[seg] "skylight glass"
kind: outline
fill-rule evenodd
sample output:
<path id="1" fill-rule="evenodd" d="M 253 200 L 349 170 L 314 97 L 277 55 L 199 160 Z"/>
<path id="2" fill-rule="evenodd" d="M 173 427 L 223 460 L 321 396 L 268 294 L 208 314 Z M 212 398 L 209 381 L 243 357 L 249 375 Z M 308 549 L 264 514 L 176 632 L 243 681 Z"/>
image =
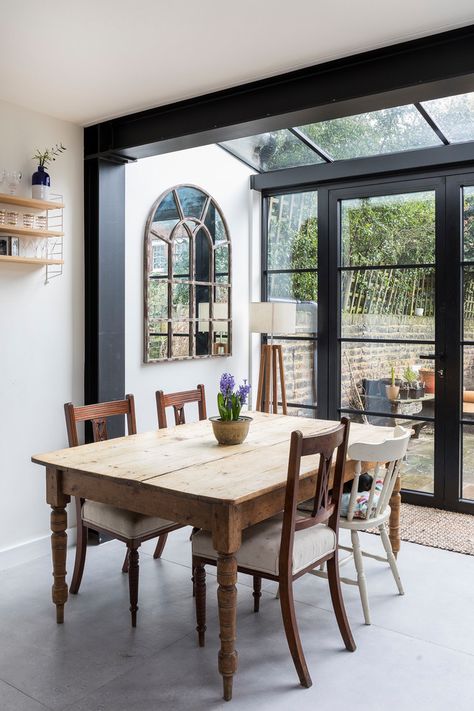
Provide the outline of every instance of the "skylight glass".
<path id="1" fill-rule="evenodd" d="M 452 142 L 461 142 L 474 140 L 474 93 L 469 93 L 422 102 L 422 105 L 431 116 L 449 141 Z"/>
<path id="2" fill-rule="evenodd" d="M 278 131 L 265 133 L 254 136 L 228 141 L 221 144 L 237 156 L 264 172 L 279 169 L 319 163 L 324 162 L 316 153 L 287 129 Z"/>
<path id="3" fill-rule="evenodd" d="M 433 146 L 442 145 L 441 141 L 413 105 L 407 105 L 307 125 L 299 128 L 334 159 L 349 159 L 423 148 Z"/>

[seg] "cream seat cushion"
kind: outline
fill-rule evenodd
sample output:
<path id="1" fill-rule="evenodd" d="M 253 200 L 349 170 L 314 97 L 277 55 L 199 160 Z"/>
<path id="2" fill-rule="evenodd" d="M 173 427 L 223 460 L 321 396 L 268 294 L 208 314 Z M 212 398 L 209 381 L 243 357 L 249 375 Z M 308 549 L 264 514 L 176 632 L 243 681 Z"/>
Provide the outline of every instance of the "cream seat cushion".
<path id="1" fill-rule="evenodd" d="M 279 557 L 281 538 L 283 514 L 279 515 L 243 530 L 242 535 L 242 544 L 236 555 L 238 566 L 260 571 L 273 575 L 279 575 Z M 293 574 L 298 572 L 336 549 L 336 537 L 334 531 L 324 524 L 319 524 L 307 529 L 295 532 L 293 555 Z M 192 549 L 193 555 L 216 560 L 217 554 L 213 547 L 211 534 L 204 531 L 199 531 L 192 536 Z"/>
<path id="2" fill-rule="evenodd" d="M 110 532 L 128 539 L 140 538 L 155 532 L 158 534 L 160 530 L 173 525 L 173 522 L 162 519 L 157 517 L 147 516 L 94 501 L 86 500 L 82 508 L 82 519 L 85 525 L 105 529 Z"/>

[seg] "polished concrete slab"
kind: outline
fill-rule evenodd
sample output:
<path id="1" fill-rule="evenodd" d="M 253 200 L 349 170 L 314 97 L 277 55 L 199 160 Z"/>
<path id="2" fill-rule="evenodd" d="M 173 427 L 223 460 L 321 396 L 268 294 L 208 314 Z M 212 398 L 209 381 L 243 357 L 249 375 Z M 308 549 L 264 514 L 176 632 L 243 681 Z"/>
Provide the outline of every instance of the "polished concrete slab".
<path id="1" fill-rule="evenodd" d="M 474 694 L 474 557 L 404 543 L 398 560 L 407 595 L 399 596 L 388 568 L 372 559 L 366 562 L 373 625 L 364 626 L 357 588 L 343 586 L 347 608 L 358 649 L 353 655 L 344 650 L 332 612 L 326 581 L 307 575 L 295 584 L 299 627 L 314 686 L 308 690 L 300 687 L 287 649 L 274 583 L 265 584 L 260 614 L 252 613 L 251 579 L 242 575 L 239 581 L 238 634 L 239 670 L 234 683 L 234 700 L 228 705 L 221 700 L 221 681 L 217 671 L 218 636 L 215 569 L 208 568 L 208 628 L 206 648 L 199 649 L 196 643 L 193 599 L 191 595 L 189 528 L 171 534 L 161 561 L 152 560 L 153 541 L 142 546 L 138 627 L 133 631 L 129 625 L 127 577 L 120 573 L 124 547 L 116 541 L 89 550 L 81 594 L 69 598 L 64 626 L 56 626 L 50 597 L 51 567 L 48 556 L 0 573 L 0 711 L 134 711 L 206 709 L 304 709 L 335 710 L 347 706 L 368 711 L 443 710 L 455 700 L 457 711 L 472 710 Z M 376 552 L 381 546 L 379 537 L 363 534 L 363 547 Z M 351 562 L 343 572 L 351 576 Z M 72 550 L 67 565 L 72 570 Z"/>

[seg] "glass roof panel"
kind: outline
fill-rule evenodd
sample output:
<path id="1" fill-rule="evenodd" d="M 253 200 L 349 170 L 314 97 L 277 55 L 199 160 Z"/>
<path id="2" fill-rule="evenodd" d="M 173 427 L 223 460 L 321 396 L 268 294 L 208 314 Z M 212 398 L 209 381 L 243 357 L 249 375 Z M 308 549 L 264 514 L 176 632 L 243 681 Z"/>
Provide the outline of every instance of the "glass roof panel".
<path id="1" fill-rule="evenodd" d="M 325 162 L 315 152 L 288 130 L 286 129 L 228 141 L 221 144 L 246 162 L 252 164 L 259 170 L 266 171 Z"/>
<path id="2" fill-rule="evenodd" d="M 334 159 L 349 159 L 442 145 L 441 141 L 413 105 L 407 105 L 306 125 L 299 128 Z"/>
<path id="3" fill-rule="evenodd" d="M 449 141 L 452 142 L 461 142 L 474 140 L 474 93 L 469 93 L 422 102 L 422 105 L 431 116 Z"/>

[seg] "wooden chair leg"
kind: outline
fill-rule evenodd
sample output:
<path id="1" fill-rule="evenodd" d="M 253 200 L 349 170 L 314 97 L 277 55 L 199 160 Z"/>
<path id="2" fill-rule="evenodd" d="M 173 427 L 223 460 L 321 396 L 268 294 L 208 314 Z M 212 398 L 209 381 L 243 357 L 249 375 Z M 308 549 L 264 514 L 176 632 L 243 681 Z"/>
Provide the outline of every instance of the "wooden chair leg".
<path id="1" fill-rule="evenodd" d="M 153 556 L 154 559 L 159 559 L 161 556 L 167 540 L 168 534 L 163 534 L 158 537 L 158 539 L 157 543 Z"/>
<path id="2" fill-rule="evenodd" d="M 360 543 L 357 531 L 353 530 L 351 532 L 351 539 L 354 557 L 354 561 L 357 573 L 357 580 L 364 616 L 365 624 L 370 625 L 371 623 L 367 587 L 363 564 L 363 559 L 360 546 Z"/>
<path id="3" fill-rule="evenodd" d="M 199 646 L 204 648 L 205 644 L 206 618 L 206 575 L 205 566 L 199 561 L 194 569 L 195 587 L 195 593 L 196 615 L 197 625 L 196 629 L 198 633 Z"/>
<path id="4" fill-rule="evenodd" d="M 140 544 L 136 545 L 130 544 L 128 545 L 129 551 L 129 583 L 130 605 L 131 619 L 132 627 L 136 627 L 138 604 L 139 565 L 139 557 L 138 548 Z"/>
<path id="5" fill-rule="evenodd" d="M 261 590 L 262 580 L 260 576 L 253 576 L 253 588 L 254 608 L 254 612 L 258 612 L 260 603 L 261 594 Z"/>
<path id="6" fill-rule="evenodd" d="M 85 563 L 87 548 L 87 543 L 88 529 L 81 523 L 83 522 L 79 520 L 77 524 L 77 535 L 75 559 L 74 569 L 71 584 L 69 589 L 72 594 L 77 594 L 81 584 Z"/>
<path id="7" fill-rule="evenodd" d="M 354 652 L 356 647 L 351 631 L 345 609 L 340 582 L 339 571 L 339 565 L 336 551 L 335 556 L 327 561 L 327 572 L 332 604 L 340 632 L 347 650 Z"/>
<path id="8" fill-rule="evenodd" d="M 127 547 L 124 560 L 122 568 L 122 573 L 127 574 L 129 571 L 129 550 Z"/>
<path id="9" fill-rule="evenodd" d="M 279 590 L 280 592 L 280 604 L 285 632 L 289 648 L 301 685 L 308 688 L 313 684 L 307 667 L 299 635 L 295 613 L 292 584 L 292 580 L 280 580 Z"/>
<path id="10" fill-rule="evenodd" d="M 404 595 L 404 590 L 399 573 L 397 564 L 396 559 L 393 552 L 391 543 L 385 527 L 383 523 L 379 528 L 381 539 L 385 549 L 390 567 L 398 589 L 400 595 Z"/>

